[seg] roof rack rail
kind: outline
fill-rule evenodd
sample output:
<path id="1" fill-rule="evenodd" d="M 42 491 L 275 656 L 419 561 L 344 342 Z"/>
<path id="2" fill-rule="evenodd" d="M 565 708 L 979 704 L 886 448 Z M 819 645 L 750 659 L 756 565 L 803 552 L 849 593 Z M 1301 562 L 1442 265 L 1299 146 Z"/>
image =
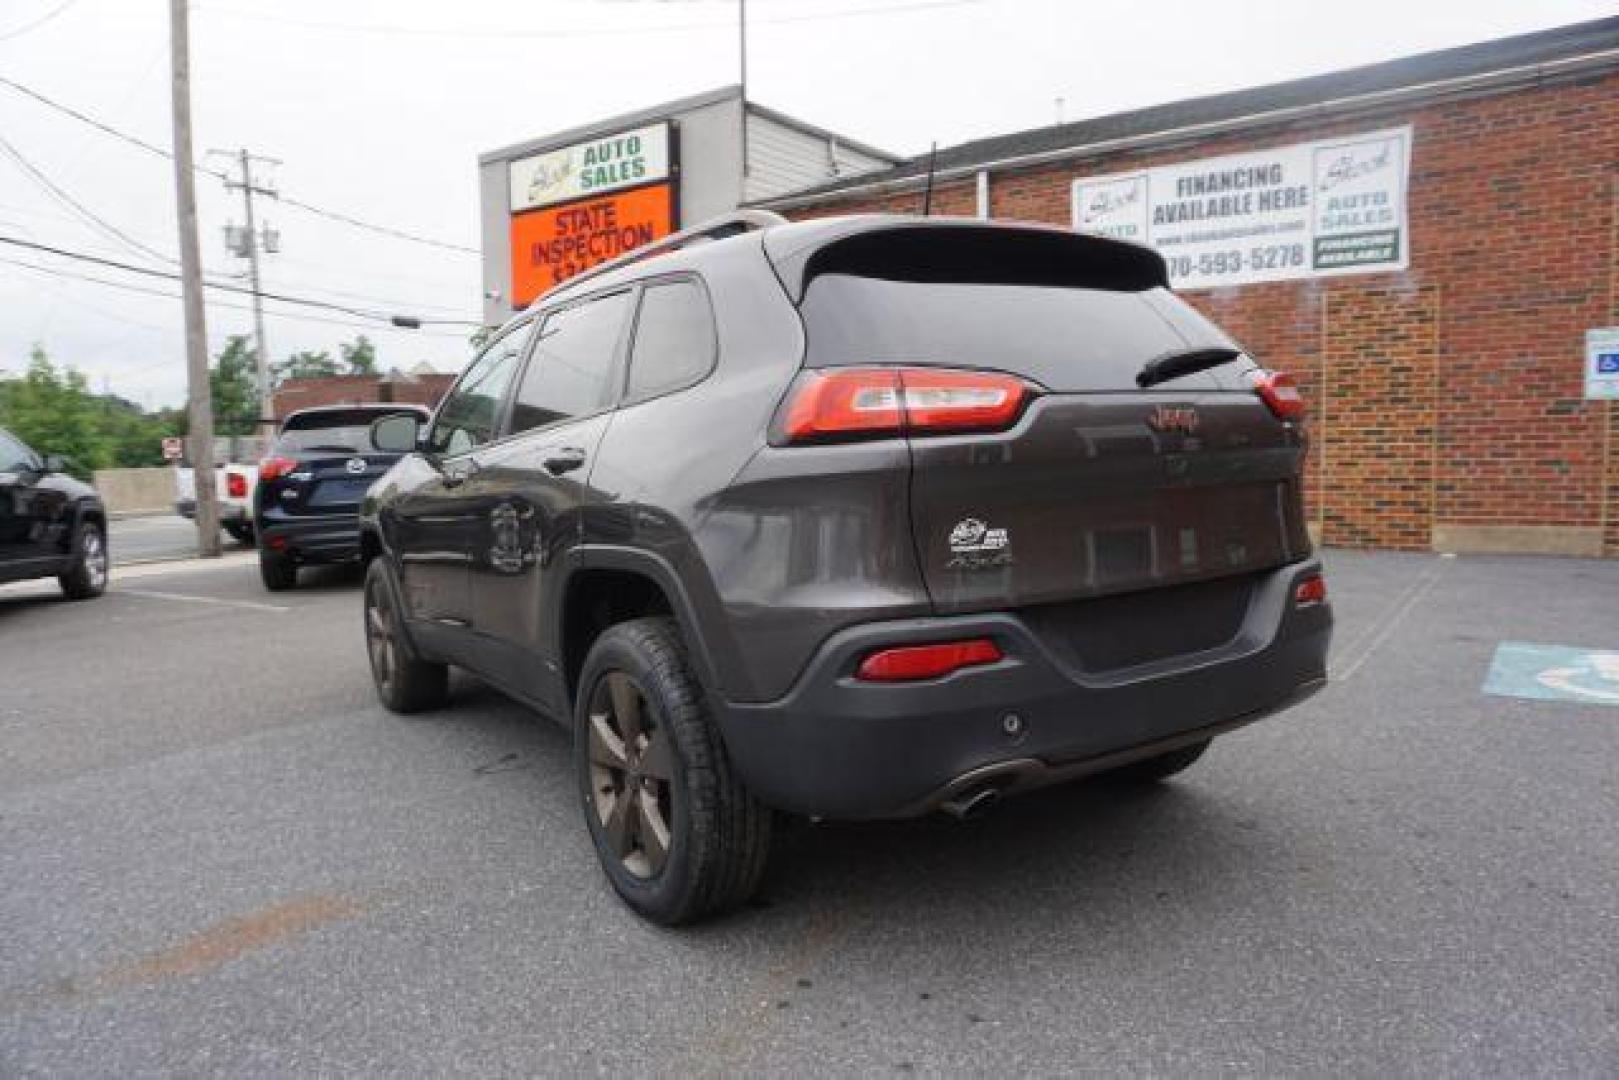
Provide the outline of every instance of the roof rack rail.
<path id="1" fill-rule="evenodd" d="M 786 218 L 772 211 L 748 208 L 743 208 L 713 218 L 596 265 L 559 283 L 537 300 L 550 292 L 568 288 L 583 281 L 600 276 L 633 263 L 697 243 L 714 241 L 753 231 L 762 231 L 788 223 Z"/>

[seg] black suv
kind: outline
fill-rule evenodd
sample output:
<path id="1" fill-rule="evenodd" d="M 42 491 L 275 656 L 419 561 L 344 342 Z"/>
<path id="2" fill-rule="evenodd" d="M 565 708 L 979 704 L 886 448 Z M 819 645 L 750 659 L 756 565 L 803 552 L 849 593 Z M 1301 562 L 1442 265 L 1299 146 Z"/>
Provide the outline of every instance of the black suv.
<path id="1" fill-rule="evenodd" d="M 296 587 L 299 566 L 351 562 L 361 555 L 357 516 L 364 491 L 398 459 L 399 453 L 381 450 L 372 443 L 372 423 L 384 417 L 403 415 L 414 425 L 430 415 L 422 406 L 405 404 L 317 406 L 293 412 L 284 419 L 269 456 L 260 462 L 253 498 L 253 528 L 258 537 L 261 579 L 267 590 L 282 591 Z"/>
<path id="2" fill-rule="evenodd" d="M 103 594 L 108 578 L 107 518 L 104 505 L 93 487 L 65 474 L 66 462 L 54 455 L 42 457 L 10 433 L 0 427 L 0 583 L 54 576 L 68 599 L 87 599 Z"/>
<path id="3" fill-rule="evenodd" d="M 604 869 L 622 898 L 647 918 L 672 924 L 739 904 L 757 885 L 767 853 L 772 810 L 835 819 L 903 818 L 941 809 L 965 816 L 997 796 L 1100 771 L 1147 781 L 1185 769 L 1217 736 L 1300 699 L 1323 685 L 1331 617 L 1302 509 L 1302 400 L 1289 377 L 1259 369 L 1232 341 L 1169 291 L 1163 261 L 1151 250 L 1095 236 L 975 221 L 863 216 L 790 224 L 756 212 L 664 242 L 563 284 L 498 332 L 419 434 L 411 420 L 380 423 L 377 444 L 414 449 L 371 489 L 362 510 L 368 650 L 381 701 L 400 712 L 441 704 L 453 664 L 572 726 L 580 800 Z"/>

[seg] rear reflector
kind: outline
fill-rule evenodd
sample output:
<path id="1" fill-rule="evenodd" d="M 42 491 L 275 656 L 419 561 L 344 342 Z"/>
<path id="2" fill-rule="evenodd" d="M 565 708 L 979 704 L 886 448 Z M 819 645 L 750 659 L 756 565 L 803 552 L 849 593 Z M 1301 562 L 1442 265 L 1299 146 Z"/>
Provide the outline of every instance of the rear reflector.
<path id="1" fill-rule="evenodd" d="M 1327 587 L 1323 576 L 1319 574 L 1313 574 L 1300 581 L 1295 589 L 1295 603 L 1299 606 L 1307 606 L 1322 603 L 1327 600 Z"/>
<path id="2" fill-rule="evenodd" d="M 1254 390 L 1278 418 L 1287 421 L 1301 421 L 1306 413 L 1306 404 L 1293 377 L 1287 373 L 1260 371 L 1251 376 Z"/>
<path id="3" fill-rule="evenodd" d="M 245 498 L 247 494 L 247 485 L 245 476 L 237 472 L 227 472 L 227 493 L 230 498 Z"/>
<path id="4" fill-rule="evenodd" d="M 857 678 L 866 681 L 891 682 L 934 679 L 966 667 L 995 663 L 1004 657 L 994 642 L 988 639 L 971 639 L 965 641 L 893 648 L 876 652 L 866 657 L 857 670 Z"/>
<path id="5" fill-rule="evenodd" d="M 259 466 L 259 480 L 273 480 L 281 477 L 293 471 L 297 466 L 297 462 L 289 458 L 276 456 L 263 459 Z"/>
<path id="6" fill-rule="evenodd" d="M 1029 394 L 1029 385 L 1017 378 L 999 373 L 927 368 L 825 369 L 805 374 L 794 387 L 785 406 L 782 427 L 788 442 L 804 442 L 846 438 L 1002 430 L 1016 421 Z"/>

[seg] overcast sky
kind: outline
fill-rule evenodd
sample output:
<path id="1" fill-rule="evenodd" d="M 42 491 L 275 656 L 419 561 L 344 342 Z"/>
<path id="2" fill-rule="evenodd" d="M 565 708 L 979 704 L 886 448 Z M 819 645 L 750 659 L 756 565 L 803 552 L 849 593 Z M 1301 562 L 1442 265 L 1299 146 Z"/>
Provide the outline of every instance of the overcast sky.
<path id="1" fill-rule="evenodd" d="M 289 197 L 463 246 L 477 244 L 476 155 L 488 149 L 736 81 L 736 0 L 197 0 L 191 11 L 196 150 L 245 147 L 283 160 L 274 180 Z M 1333 7 L 1285 1 L 1083 3 L 1076 0 L 749 0 L 751 97 L 834 131 L 901 153 L 1052 123 L 1060 96 L 1068 120 L 1318 73 L 1612 14 L 1612 0 L 1453 0 L 1447 3 L 1371 0 Z M 167 2 L 148 0 L 0 0 L 0 74 L 158 146 L 169 146 Z M 140 280 L 6 247 L 0 260 L 0 375 L 19 373 L 34 342 L 102 386 L 153 407 L 184 399 L 184 363 L 179 302 L 17 267 L 22 260 L 132 283 Z M 473 319 L 479 314 L 477 256 L 383 237 L 271 203 L 261 212 L 282 234 L 282 253 L 266 256 L 266 287 L 368 309 Z M 0 86 L 0 137 L 79 203 L 141 244 L 167 255 L 176 251 L 171 167 L 163 160 L 116 141 Z M 41 188 L 0 146 L 0 234 L 149 265 L 164 265 L 87 224 Z M 399 331 L 315 322 L 272 304 L 267 331 L 273 359 L 299 349 L 330 349 L 364 331 L 378 344 L 383 366 L 459 368 L 468 356 L 461 333 Z M 204 266 L 219 277 L 243 271 L 223 249 L 222 226 L 240 219 L 240 200 L 209 179 L 199 181 Z M 252 326 L 245 299 L 210 294 L 208 326 L 212 347 Z"/>

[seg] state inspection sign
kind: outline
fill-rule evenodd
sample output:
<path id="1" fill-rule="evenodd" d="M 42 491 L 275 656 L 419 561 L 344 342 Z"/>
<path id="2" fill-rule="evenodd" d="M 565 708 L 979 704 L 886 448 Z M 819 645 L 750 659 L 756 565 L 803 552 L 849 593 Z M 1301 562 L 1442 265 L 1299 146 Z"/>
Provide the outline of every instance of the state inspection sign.
<path id="1" fill-rule="evenodd" d="M 1222 157 L 1195 160 L 1136 172 L 1078 179 L 1071 189 L 1074 228 L 1151 245 L 1164 257 L 1172 284 L 1178 288 L 1207 288 L 1334 275 L 1407 269 L 1410 260 L 1406 199 L 1412 130 L 1409 126 Z"/>
<path id="2" fill-rule="evenodd" d="M 674 224 L 674 195 L 672 183 L 663 183 L 516 215 L 511 220 L 511 297 L 514 307 L 523 307 L 554 286 L 595 265 L 671 234 Z"/>

